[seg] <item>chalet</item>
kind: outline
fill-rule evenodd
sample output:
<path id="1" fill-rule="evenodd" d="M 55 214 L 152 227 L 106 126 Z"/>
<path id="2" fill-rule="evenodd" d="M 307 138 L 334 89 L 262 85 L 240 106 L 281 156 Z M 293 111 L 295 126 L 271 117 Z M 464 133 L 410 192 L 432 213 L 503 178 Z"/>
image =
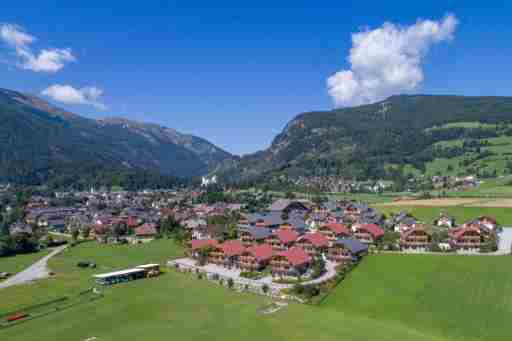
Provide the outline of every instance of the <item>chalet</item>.
<path id="1" fill-rule="evenodd" d="M 320 233 L 308 233 L 299 238 L 297 242 L 297 246 L 301 247 L 309 256 L 313 258 L 321 255 L 326 252 L 329 245 L 329 241 L 326 236 Z"/>
<path id="2" fill-rule="evenodd" d="M 368 246 L 355 239 L 351 238 L 343 238 L 334 242 L 328 249 L 327 255 L 327 259 L 328 259 L 336 263 L 342 263 L 359 259 L 368 252 Z"/>
<path id="3" fill-rule="evenodd" d="M 361 242 L 367 244 L 373 244 L 377 242 L 384 235 L 384 231 L 378 226 L 374 224 L 354 224 L 352 227 L 354 237 Z"/>
<path id="4" fill-rule="evenodd" d="M 223 266 L 230 268 L 239 266 L 239 257 L 244 253 L 245 249 L 241 241 L 237 240 L 229 240 L 219 245 L 214 246 L 208 256 L 208 262 L 218 265 Z"/>
<path id="5" fill-rule="evenodd" d="M 262 269 L 267 266 L 270 262 L 274 253 L 272 247 L 268 244 L 263 244 L 259 245 L 254 245 L 246 249 L 242 254 L 239 259 L 239 265 L 242 271 L 258 271 Z"/>
<path id="6" fill-rule="evenodd" d="M 151 241 L 156 237 L 157 233 L 156 225 L 151 223 L 146 223 L 134 229 L 135 239 L 136 242 L 147 242 Z"/>
<path id="7" fill-rule="evenodd" d="M 429 248 L 431 240 L 430 236 L 422 225 L 417 225 L 417 226 L 401 232 L 400 241 L 400 245 L 402 249 L 425 250 Z"/>
<path id="8" fill-rule="evenodd" d="M 333 243 L 337 240 L 341 238 L 349 237 L 350 236 L 350 232 L 348 228 L 343 224 L 337 223 L 331 223 L 320 226 L 317 231 L 322 234 L 328 239 L 330 245 L 331 244 Z"/>
<path id="9" fill-rule="evenodd" d="M 452 248 L 460 250 L 479 250 L 481 245 L 483 241 L 483 237 L 481 231 L 477 228 L 473 226 L 469 226 L 465 227 L 462 227 L 450 230 L 449 235 L 450 244 Z"/>
<path id="10" fill-rule="evenodd" d="M 218 242 L 216 240 L 212 239 L 202 239 L 198 240 L 190 240 L 188 243 L 187 254 L 196 259 L 201 249 L 205 249 L 211 247 L 211 248 L 216 247 L 218 246 Z"/>
<path id="11" fill-rule="evenodd" d="M 289 276 L 296 277 L 301 275 L 306 272 L 311 261 L 311 257 L 300 247 L 293 247 L 285 251 L 282 251 L 274 255 L 270 263 L 271 265 L 271 271 L 273 276 Z"/>
<path id="12" fill-rule="evenodd" d="M 293 246 L 299 237 L 299 233 L 291 229 L 279 229 L 266 238 L 266 242 L 272 246 L 273 250 L 277 252 L 286 250 Z"/>
<path id="13" fill-rule="evenodd" d="M 247 247 L 264 243 L 267 238 L 273 233 L 270 229 L 262 227 L 254 227 L 248 226 L 250 227 L 239 227 L 239 231 L 238 234 L 243 245 Z"/>

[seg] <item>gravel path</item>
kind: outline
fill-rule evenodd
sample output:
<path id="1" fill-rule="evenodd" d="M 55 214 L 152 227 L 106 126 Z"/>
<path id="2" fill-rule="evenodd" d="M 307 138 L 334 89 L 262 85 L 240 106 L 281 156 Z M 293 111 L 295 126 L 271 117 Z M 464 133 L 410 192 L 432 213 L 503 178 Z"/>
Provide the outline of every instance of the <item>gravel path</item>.
<path id="1" fill-rule="evenodd" d="M 15 275 L 0 283 L 0 290 L 12 286 L 27 283 L 36 280 L 45 278 L 49 276 L 49 271 L 47 265 L 48 260 L 59 253 L 67 247 L 67 245 L 63 245 L 52 250 L 52 252 L 36 262 L 24 270 Z"/>

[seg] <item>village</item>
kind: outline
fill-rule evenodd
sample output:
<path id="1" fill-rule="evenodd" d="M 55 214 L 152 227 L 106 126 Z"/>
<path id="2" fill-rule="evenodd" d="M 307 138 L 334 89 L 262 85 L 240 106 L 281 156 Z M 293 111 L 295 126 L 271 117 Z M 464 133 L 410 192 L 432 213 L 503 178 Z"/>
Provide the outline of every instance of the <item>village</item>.
<path id="1" fill-rule="evenodd" d="M 150 190 L 136 192 L 124 191 L 100 191 L 55 193 L 53 198 L 33 194 L 23 206 L 23 217 L 9 225 L 9 233 L 13 240 L 39 240 L 35 249 L 60 245 L 67 242 L 94 241 L 101 244 L 134 244 L 147 243 L 160 238 L 173 238 L 185 247 L 184 258 L 170 261 L 169 266 L 213 273 L 237 280 L 245 279 L 259 281 L 260 285 L 283 284 L 311 284 L 331 279 L 339 269 L 348 264 L 355 264 L 367 254 L 385 252 L 462 254 L 467 255 L 497 252 L 501 227 L 494 217 L 482 216 L 463 222 L 458 221 L 441 211 L 435 221 L 424 222 L 405 212 L 397 212 L 387 216 L 365 203 L 346 200 L 316 200 L 275 198 L 266 194 L 227 195 L 223 193 L 212 193 L 203 189 L 198 191 Z M 241 200 L 233 203 L 234 198 Z"/>

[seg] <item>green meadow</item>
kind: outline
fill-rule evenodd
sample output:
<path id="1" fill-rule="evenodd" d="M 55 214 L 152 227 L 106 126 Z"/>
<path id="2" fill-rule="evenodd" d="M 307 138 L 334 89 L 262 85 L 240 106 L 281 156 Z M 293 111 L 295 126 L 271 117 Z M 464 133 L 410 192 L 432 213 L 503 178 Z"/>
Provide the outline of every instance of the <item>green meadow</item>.
<path id="1" fill-rule="evenodd" d="M 13 256 L 5 257 L 0 257 L 0 272 L 7 272 L 12 274 L 16 274 L 43 257 L 49 253 L 48 249 L 38 252 Z"/>
<path id="2" fill-rule="evenodd" d="M 168 270 L 158 278 L 141 280 L 122 284 L 105 289 L 103 298 L 0 330 L 0 339 L 25 341 L 84 340 L 88 339 L 122 341 L 128 339 L 151 340 L 251 340 L 378 340 L 386 341 L 407 340 L 413 341 L 504 340 L 512 333 L 512 327 L 504 322 L 511 313 L 512 300 L 508 294 L 512 289 L 512 274 L 509 270 L 509 258 L 491 257 L 421 256 L 378 255 L 367 258 L 320 306 L 309 306 L 292 303 L 274 314 L 262 315 L 259 311 L 270 303 L 269 299 L 261 296 L 237 293 L 203 280 L 198 280 L 193 274 L 183 274 Z M 27 285 L 12 287 L 1 291 L 0 313 L 77 293 L 91 287 L 91 274 L 114 270 L 149 262 L 164 262 L 171 257 L 182 256 L 183 249 L 169 240 L 159 240 L 151 244 L 132 246 L 113 246 L 85 243 L 75 247 L 51 260 L 50 265 L 57 274 L 54 278 Z M 93 260 L 98 263 L 98 270 L 76 268 L 78 260 Z"/>
<path id="3" fill-rule="evenodd" d="M 321 307 L 349 314 L 360 315 L 384 322 L 401 323 L 427 334 L 431 333 L 455 340 L 510 340 L 512 329 L 509 319 L 512 313 L 512 273 L 510 269 L 512 258 L 508 257 L 408 255 L 378 255 L 368 257 L 351 273 L 348 281 L 343 282 Z"/>

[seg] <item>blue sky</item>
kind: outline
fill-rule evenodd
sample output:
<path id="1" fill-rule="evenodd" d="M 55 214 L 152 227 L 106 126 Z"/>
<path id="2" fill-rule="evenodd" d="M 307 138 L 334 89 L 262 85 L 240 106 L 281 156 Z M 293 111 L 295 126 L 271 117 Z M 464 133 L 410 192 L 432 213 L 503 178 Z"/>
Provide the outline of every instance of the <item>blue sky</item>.
<path id="1" fill-rule="evenodd" d="M 363 30 L 371 31 L 389 22 L 406 27 L 415 24 L 419 19 L 441 20 L 451 12 L 459 23 L 453 30 L 453 38 L 433 43 L 422 54 L 419 67 L 424 77 L 403 92 L 478 95 L 511 95 L 512 24 L 512 3 L 503 1 L 485 1 L 486 8 L 482 8 L 482 1 L 381 2 L 377 3 L 342 1 L 258 1 L 247 7 L 247 2 L 231 1 L 163 1 L 125 2 L 105 8 L 105 1 L 90 1 L 79 3 L 66 1 L 31 1 L 3 4 L 0 14 L 0 24 L 8 24 L 37 39 L 21 45 L 0 44 L 0 86 L 39 95 L 53 85 L 64 85 L 83 90 L 80 98 L 74 97 L 76 104 L 53 102 L 67 109 L 89 117 L 120 116 L 145 121 L 155 122 L 206 138 L 233 153 L 246 153 L 265 148 L 288 121 L 301 112 L 332 109 L 337 102 L 328 92 L 327 79 L 341 70 L 351 70 L 348 58 L 352 45 L 351 34 Z M 62 65 L 53 64 L 40 67 L 42 49 L 58 53 Z M 30 54 L 20 61 L 19 46 Z M 67 48 L 72 54 L 72 58 L 63 57 Z M 386 94 L 401 88 L 383 89 Z M 341 105 L 355 103 L 353 98 Z"/>

